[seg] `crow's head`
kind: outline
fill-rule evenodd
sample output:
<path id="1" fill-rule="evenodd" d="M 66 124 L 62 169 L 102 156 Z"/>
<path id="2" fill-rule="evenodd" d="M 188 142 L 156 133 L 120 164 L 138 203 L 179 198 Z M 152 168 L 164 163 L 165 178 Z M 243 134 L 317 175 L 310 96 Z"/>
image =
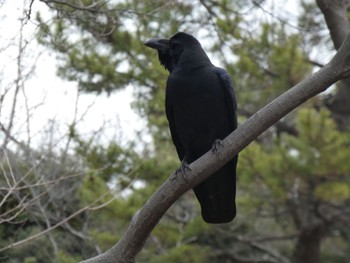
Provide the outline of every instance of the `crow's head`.
<path id="1" fill-rule="evenodd" d="M 154 38 L 145 42 L 144 44 L 149 47 L 157 50 L 158 52 L 158 57 L 161 64 L 162 65 L 170 72 L 171 72 L 173 68 L 171 59 L 170 54 L 170 47 L 169 43 L 170 43 L 169 39 L 159 38 Z"/>
<path id="2" fill-rule="evenodd" d="M 203 62 L 209 60 L 206 55 L 197 39 L 192 36 L 188 34 L 183 32 L 179 32 L 169 39 L 161 38 L 156 38 L 148 40 L 144 44 L 149 47 L 157 50 L 159 59 L 161 64 L 171 73 L 180 63 L 193 64 L 198 64 L 198 62 Z M 198 55 L 201 57 L 198 60 Z"/>

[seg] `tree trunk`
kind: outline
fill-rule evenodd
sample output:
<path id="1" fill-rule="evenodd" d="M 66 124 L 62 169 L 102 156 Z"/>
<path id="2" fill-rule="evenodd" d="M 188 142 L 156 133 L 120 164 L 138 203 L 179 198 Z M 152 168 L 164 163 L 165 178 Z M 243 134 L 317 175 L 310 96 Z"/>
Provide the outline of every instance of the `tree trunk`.
<path id="1" fill-rule="evenodd" d="M 299 236 L 297 242 L 294 253 L 294 263 L 320 263 L 320 248 L 321 242 L 325 229 L 322 224 L 315 224 L 304 229 Z"/>
<path id="2" fill-rule="evenodd" d="M 347 13 L 347 11 L 350 6 L 350 0 L 316 0 L 317 3 L 325 18 L 335 49 L 338 50 L 342 43 L 345 39 L 348 33 L 350 33 L 350 25 Z M 332 113 L 333 118 L 336 122 L 340 130 L 344 130 L 350 128 L 350 78 L 346 78 L 341 81 L 337 87 L 336 93 L 325 101 L 326 105 Z"/>

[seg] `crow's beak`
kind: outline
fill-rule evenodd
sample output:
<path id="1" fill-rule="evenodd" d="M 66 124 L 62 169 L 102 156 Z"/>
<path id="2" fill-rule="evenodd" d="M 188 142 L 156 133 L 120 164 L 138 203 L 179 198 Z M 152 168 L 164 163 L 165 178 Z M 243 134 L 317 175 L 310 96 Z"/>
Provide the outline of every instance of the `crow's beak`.
<path id="1" fill-rule="evenodd" d="M 144 42 L 144 46 L 145 44 L 146 46 L 157 50 L 164 51 L 168 49 L 169 49 L 169 39 L 159 38 L 153 38 L 155 39 L 146 40 L 148 41 Z"/>

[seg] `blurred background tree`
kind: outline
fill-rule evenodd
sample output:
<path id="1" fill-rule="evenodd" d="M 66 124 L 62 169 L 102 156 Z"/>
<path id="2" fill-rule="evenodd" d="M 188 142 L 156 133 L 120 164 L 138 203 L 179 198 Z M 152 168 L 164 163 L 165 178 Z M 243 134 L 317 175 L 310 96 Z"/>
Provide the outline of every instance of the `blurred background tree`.
<path id="1" fill-rule="evenodd" d="M 131 85 L 133 89 L 133 108 L 148 125 L 142 130 L 152 137 L 152 142 L 140 148 L 136 139 L 125 146 L 111 139 L 101 140 L 102 129 L 90 136 L 77 128 L 78 120 L 73 121 L 63 135 L 64 147 L 52 147 L 52 136 L 58 136 L 54 125 L 44 134 L 40 148 L 18 139 L 11 131 L 13 118 L 1 118 L 0 125 L 2 133 L 0 191 L 3 199 L 0 203 L 0 259 L 9 262 L 75 262 L 95 255 L 111 247 L 123 233 L 133 215 L 147 200 L 153 192 L 179 164 L 170 137 L 164 111 L 164 90 L 167 74 L 158 61 L 156 53 L 142 45 L 145 40 L 155 37 L 169 37 L 181 30 L 196 36 L 210 55 L 213 62 L 227 69 L 235 84 L 241 123 L 265 104 L 303 79 L 316 68 L 321 67 L 340 45 L 333 36 L 342 36 L 329 21 L 334 7 L 338 9 L 332 19 L 343 19 L 342 30 L 350 32 L 347 1 L 336 1 L 331 9 L 328 1 L 227 1 L 103 1 L 88 0 L 80 1 L 42 0 L 51 13 L 49 20 L 35 9 L 39 1 L 31 1 L 23 21 L 32 21 L 38 25 L 36 40 L 59 59 L 57 74 L 62 78 L 77 83 L 76 88 L 80 94 L 112 94 Z M 175 203 L 152 233 L 145 247 L 138 257 L 138 262 L 283 262 L 350 262 L 350 163 L 350 136 L 348 122 L 350 114 L 349 80 L 344 80 L 325 94 L 316 97 L 278 122 L 241 153 L 238 168 L 238 216 L 232 223 L 223 225 L 207 225 L 201 219 L 198 205 L 192 192 L 188 192 Z M 293 8 L 293 12 L 281 11 L 286 3 Z M 1 102 L 8 94 L 1 90 Z"/>

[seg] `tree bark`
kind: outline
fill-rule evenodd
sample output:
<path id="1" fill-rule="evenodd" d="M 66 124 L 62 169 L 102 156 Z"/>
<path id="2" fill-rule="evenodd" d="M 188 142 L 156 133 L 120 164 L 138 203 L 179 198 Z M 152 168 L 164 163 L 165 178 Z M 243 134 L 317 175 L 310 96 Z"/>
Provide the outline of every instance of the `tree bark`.
<path id="1" fill-rule="evenodd" d="M 316 0 L 317 3 L 325 18 L 335 49 L 338 50 L 349 32 L 350 32 L 350 26 L 349 21 L 347 15 L 347 10 L 350 5 L 350 0 Z"/>
<path id="2" fill-rule="evenodd" d="M 318 5 L 323 14 L 329 30 L 335 49 L 338 50 L 346 37 L 350 32 L 350 25 L 348 17 L 348 10 L 350 6 L 350 0 L 316 0 Z M 329 99 L 326 100 L 326 105 L 332 113 L 334 119 L 338 125 L 338 127 L 342 130 L 346 129 L 350 127 L 350 79 L 346 78 L 341 81 L 338 86 L 336 94 Z"/>
<path id="3" fill-rule="evenodd" d="M 302 230 L 297 240 L 297 244 L 294 251 L 294 263 L 318 263 L 320 259 L 320 248 L 321 242 L 325 229 L 324 225 L 321 222 L 320 224 L 316 224 L 307 227 L 307 229 Z"/>
<path id="4" fill-rule="evenodd" d="M 123 263 L 130 263 L 135 262 L 135 258 L 143 246 L 150 233 L 170 206 L 184 193 L 199 183 L 207 178 L 235 156 L 255 139 L 259 135 L 281 118 L 310 98 L 322 92 L 337 81 L 346 77 L 350 77 L 350 34 L 332 60 L 317 72 L 309 76 L 304 80 L 281 95 L 256 113 L 237 129 L 223 140 L 223 148 L 218 156 L 214 154 L 210 151 L 194 162 L 190 164 L 191 171 L 186 173 L 187 182 L 180 176 L 178 177 L 173 173 L 134 216 L 128 228 L 119 242 L 106 252 L 93 258 L 83 261 L 86 263 L 110 263 L 114 262 Z"/>

